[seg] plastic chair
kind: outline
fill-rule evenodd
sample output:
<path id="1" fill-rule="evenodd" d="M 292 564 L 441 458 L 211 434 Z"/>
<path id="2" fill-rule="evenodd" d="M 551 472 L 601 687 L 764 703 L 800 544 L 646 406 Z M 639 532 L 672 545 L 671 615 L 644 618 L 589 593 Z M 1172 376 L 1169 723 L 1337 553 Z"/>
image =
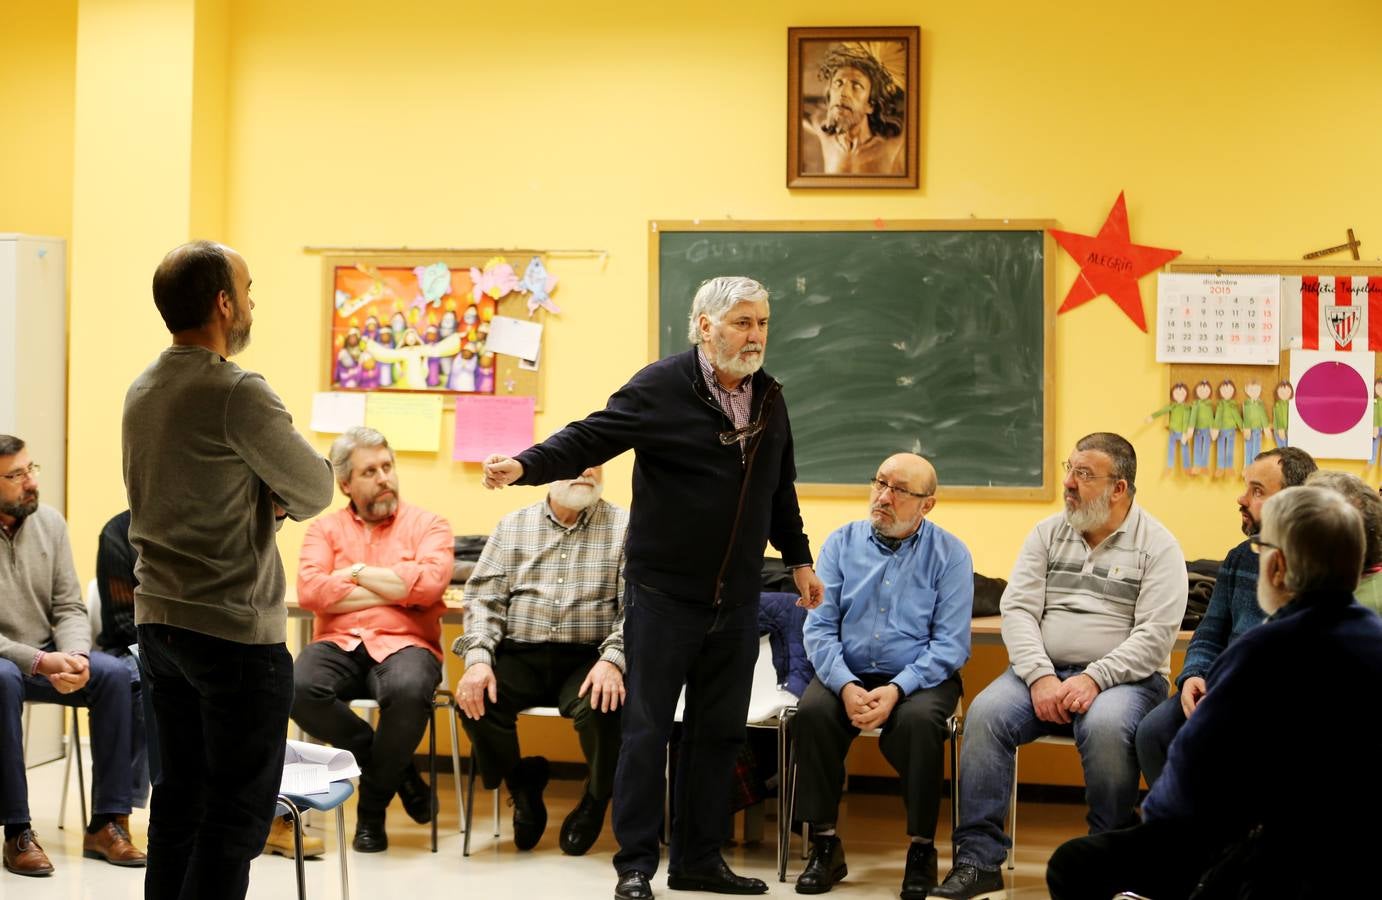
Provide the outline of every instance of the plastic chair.
<path id="1" fill-rule="evenodd" d="M 1008 833 L 1010 840 L 1010 845 L 1007 856 L 1007 869 L 1011 870 L 1015 869 L 1015 852 L 1016 846 L 1015 831 L 1017 808 L 1017 788 L 1018 784 L 1017 773 L 1017 754 L 1020 748 L 1015 748 L 1014 755 L 1012 790 L 1010 801 L 1008 828 Z M 1076 744 L 1073 737 L 1057 735 L 1045 735 L 1037 738 L 1033 743 L 1044 743 L 1075 748 Z"/>
<path id="2" fill-rule="evenodd" d="M 302 812 L 306 808 L 322 811 L 335 810 L 341 875 L 341 900 L 349 900 L 348 863 L 343 804 L 354 792 L 354 785 L 349 781 L 331 782 L 328 793 L 313 794 L 279 793 L 275 816 L 288 815 L 292 820 L 294 836 L 294 856 L 299 900 L 306 899 L 305 868 L 303 852 Z"/>
<path id="3" fill-rule="evenodd" d="M 463 844 L 463 856 L 469 858 L 474 806 L 474 787 L 478 770 L 476 755 L 473 744 L 469 760 L 469 769 L 466 792 L 465 813 L 465 834 Z M 520 716 L 525 715 L 550 718 L 561 718 L 560 710 L 555 707 L 530 707 L 519 712 Z M 500 837 L 501 830 L 500 815 L 500 790 L 497 786 L 493 791 L 494 824 L 493 835 L 496 839 Z M 453 716 L 453 729 L 455 720 Z"/>
<path id="4" fill-rule="evenodd" d="M 432 702 L 433 715 L 428 724 L 429 783 L 433 813 L 431 820 L 431 852 L 436 853 L 438 849 L 438 819 L 439 803 L 438 798 L 435 714 L 438 709 L 449 709 L 448 719 L 450 726 L 452 763 L 458 807 L 458 831 L 468 831 L 468 818 L 463 804 L 458 743 L 459 739 L 456 711 L 456 703 L 453 693 L 446 687 L 445 674 L 443 680 L 435 690 Z M 375 717 L 379 709 L 378 701 L 368 698 L 358 698 L 349 702 L 350 707 L 364 712 L 371 726 L 375 726 Z"/>
<path id="5" fill-rule="evenodd" d="M 783 883 L 786 879 L 786 866 L 790 848 L 791 824 L 794 815 L 796 780 L 796 763 L 794 759 L 794 744 L 789 738 L 791 720 L 797 711 L 794 707 L 784 711 L 780 724 L 779 746 L 786 749 L 780 756 L 780 764 L 785 775 L 780 792 L 785 801 L 779 808 L 778 880 Z M 959 793 L 958 789 L 960 773 L 958 745 L 963 733 L 963 697 L 957 699 L 955 710 L 947 721 L 948 739 L 950 746 L 951 778 L 951 819 L 952 833 L 958 823 L 959 813 Z M 859 733 L 861 737 L 881 737 L 881 728 Z M 803 857 L 806 852 L 806 823 L 802 824 Z"/>

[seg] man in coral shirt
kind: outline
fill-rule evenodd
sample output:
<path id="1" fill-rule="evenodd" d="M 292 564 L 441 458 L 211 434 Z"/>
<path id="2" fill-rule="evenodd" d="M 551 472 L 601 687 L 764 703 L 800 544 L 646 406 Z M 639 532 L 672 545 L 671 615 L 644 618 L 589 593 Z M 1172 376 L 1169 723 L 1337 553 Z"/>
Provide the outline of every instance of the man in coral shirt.
<path id="1" fill-rule="evenodd" d="M 410 761 L 432 714 L 432 696 L 442 677 L 441 618 L 445 608 L 443 597 L 453 566 L 453 535 L 446 519 L 401 501 L 393 454 L 384 435 L 367 427 L 354 427 L 338 437 L 329 455 L 341 492 L 350 500 L 347 506 L 312 522 L 301 549 L 297 588 L 299 605 L 315 613 L 314 639 L 295 660 L 292 719 L 312 736 L 353 752 L 362 770 L 353 847 L 361 853 L 387 850 L 385 811 L 396 791 L 410 817 L 423 824 L 433 816 L 429 789 Z M 348 702 L 360 698 L 375 699 L 380 707 L 376 731 L 349 709 Z"/>

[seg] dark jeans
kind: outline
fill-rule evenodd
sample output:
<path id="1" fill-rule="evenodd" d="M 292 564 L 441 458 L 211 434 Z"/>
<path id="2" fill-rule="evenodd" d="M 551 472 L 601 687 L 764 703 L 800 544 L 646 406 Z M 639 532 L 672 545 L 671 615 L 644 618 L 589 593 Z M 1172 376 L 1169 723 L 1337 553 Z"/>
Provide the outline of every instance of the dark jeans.
<path id="1" fill-rule="evenodd" d="M 1177 693 L 1162 702 L 1148 713 L 1139 724 L 1135 738 L 1135 743 L 1138 763 L 1149 787 L 1156 781 L 1165 767 L 1170 744 L 1187 721 L 1181 703 L 1181 693 Z"/>
<path id="2" fill-rule="evenodd" d="M 1132 892 L 1160 900 L 1183 900 L 1194 890 L 1202 874 L 1222 852 L 1221 845 L 1205 839 L 1184 823 L 1159 821 L 1073 839 L 1060 846 L 1048 861 L 1047 882 L 1053 900 L 1108 900 L 1120 891 Z"/>
<path id="3" fill-rule="evenodd" d="M 406 647 L 377 662 L 372 659 L 363 643 L 348 652 L 327 641 L 316 641 L 304 648 L 295 662 L 292 719 L 313 737 L 353 753 L 362 771 L 357 810 L 358 815 L 375 820 L 382 820 L 433 714 L 432 701 L 442 675 L 442 663 L 425 647 Z M 376 730 L 348 707 L 350 699 L 371 698 L 380 704 Z"/>
<path id="4" fill-rule="evenodd" d="M 899 702 L 881 729 L 880 750 L 900 776 L 901 790 L 907 814 L 907 833 L 914 837 L 933 838 L 937 827 L 943 771 L 944 744 L 948 735 L 947 722 L 963 689 L 958 673 L 934 688 L 919 690 Z M 808 687 L 793 719 L 795 753 L 798 761 L 797 818 L 816 825 L 835 824 L 845 776 L 845 758 L 852 743 L 861 732 L 849 722 L 841 698 L 815 678 Z M 861 677 L 860 681 L 870 690 L 889 682 L 888 676 Z"/>
<path id="5" fill-rule="evenodd" d="M 145 899 L 240 900 L 246 896 L 251 861 L 262 852 L 274 814 L 283 767 L 288 714 L 292 696 L 292 659 L 284 644 L 240 644 L 168 625 L 138 625 L 139 642 L 155 717 L 161 770 L 155 778 L 150 813 Z"/>
<path id="6" fill-rule="evenodd" d="M 752 675 L 758 654 L 757 602 L 716 610 L 708 604 L 684 601 L 630 582 L 625 591 L 626 704 L 623 712 L 622 745 L 615 777 L 613 828 L 620 847 L 614 858 L 615 871 L 655 874 L 659 860 L 658 831 L 662 821 L 667 744 L 681 688 L 686 687 L 683 743 L 674 788 L 674 816 L 669 844 L 669 873 L 692 871 L 717 857 L 721 844 L 729 837 L 729 806 L 736 758 L 744 741 Z"/>
<path id="7" fill-rule="evenodd" d="M 59 693 L 45 676 L 24 675 L 14 663 L 0 658 L 0 822 L 11 824 L 31 821 L 22 742 L 22 708 L 25 701 L 89 708 L 92 758 L 92 813 L 97 814 L 129 815 L 131 808 L 132 711 L 138 686 L 121 660 L 98 651 L 90 652 L 90 680 L 82 690 L 66 694 Z"/>
<path id="8" fill-rule="evenodd" d="M 572 719 L 589 769 L 588 793 L 598 802 L 606 802 L 613 792 L 615 767 L 620 747 L 620 712 L 602 713 L 589 707 L 589 696 L 578 697 L 580 686 L 599 657 L 598 646 L 584 644 L 526 643 L 504 640 L 495 651 L 494 671 L 497 683 L 497 701 L 486 705 L 485 715 L 477 721 L 461 716 L 461 722 L 474 747 L 478 768 L 487 789 L 494 789 L 514 768 L 521 757 L 516 725 L 518 711 L 534 706 L 556 706 L 564 717 Z"/>

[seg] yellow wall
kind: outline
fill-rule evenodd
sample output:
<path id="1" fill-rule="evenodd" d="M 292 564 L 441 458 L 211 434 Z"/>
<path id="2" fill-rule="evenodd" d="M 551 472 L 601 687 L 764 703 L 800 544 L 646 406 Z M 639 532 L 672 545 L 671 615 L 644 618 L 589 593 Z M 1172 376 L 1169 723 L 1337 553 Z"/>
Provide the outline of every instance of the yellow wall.
<path id="1" fill-rule="evenodd" d="M 1333 0 L 1302 14 L 1288 3 L 1033 4 L 1019 0 L 972 5 L 874 1 L 848 20 L 836 2 L 735 2 L 467 4 L 398 0 L 387 5 L 347 0 L 195 4 L 199 25 L 225 15 L 223 94 L 198 52 L 193 173 L 177 170 L 175 191 L 194 184 L 187 220 L 244 252 L 255 280 L 255 342 L 240 362 L 264 372 L 305 427 L 312 393 L 322 387 L 320 261 L 303 246 L 596 248 L 609 258 L 554 259 L 563 314 L 548 321 L 546 406 L 536 422 L 539 436 L 590 410 L 646 360 L 648 219 L 1043 218 L 1080 233 L 1097 231 L 1119 190 L 1126 190 L 1133 239 L 1197 257 L 1287 259 L 1338 240 L 1351 225 L 1367 244 L 1382 240 L 1382 182 L 1373 175 L 1382 126 L 1365 105 L 1382 87 L 1382 56 L 1375 51 L 1382 9 L 1367 0 Z M 787 191 L 784 184 L 786 26 L 912 23 L 922 29 L 922 187 L 915 191 Z M 1142 420 L 1164 397 L 1165 370 L 1153 362 L 1153 345 L 1105 298 L 1058 318 L 1053 462 L 1085 431 L 1108 429 L 1130 436 L 1143 457 L 1139 499 L 1180 537 L 1188 557 L 1218 557 L 1238 538 L 1234 486 L 1163 475 L 1164 432 Z M 146 288 L 157 257 L 144 234 L 103 235 L 103 247 L 73 245 L 74 267 L 85 253 L 121 260 L 106 283 L 74 284 L 73 297 L 73 358 L 92 360 L 72 384 L 69 504 L 79 570 L 91 575 L 98 527 L 122 503 L 116 435 L 124 386 L 166 341 Z M 450 463 L 445 455 L 403 454 L 402 490 L 448 516 L 458 532 L 486 532 L 501 513 L 542 496 L 536 488 L 483 492 L 476 467 Z M 1056 504 L 941 501 L 933 519 L 969 542 L 980 571 L 1004 576 L 1025 533 Z M 48 40 L 31 63 L 0 61 L 50 90 L 71 64 L 70 15 L 23 22 L 24 35 Z M 60 232 L 71 186 L 56 178 L 23 186 L 32 196 L 0 228 Z M 862 501 L 806 500 L 805 515 L 814 543 L 862 510 Z M 59 172 L 72 115 L 56 105 L 44 124 Z M 608 467 L 608 498 L 627 503 L 629 460 Z M 280 544 L 291 573 L 302 531 L 286 528 Z M 1062 297 L 1078 270 L 1062 253 L 1055 281 Z M 109 15 L 139 15 L 117 3 L 82 0 Z M 1143 282 L 1144 306 L 1154 309 L 1155 280 Z M 972 669 L 970 696 L 986 682 Z M 34 94 L 9 86 L 0 99 Z M 138 122 L 137 92 L 125 110 Z M 7 123 L 22 115 L 0 102 Z M 82 191 L 78 204 L 106 202 Z M 78 142 L 102 139 L 77 129 Z"/>

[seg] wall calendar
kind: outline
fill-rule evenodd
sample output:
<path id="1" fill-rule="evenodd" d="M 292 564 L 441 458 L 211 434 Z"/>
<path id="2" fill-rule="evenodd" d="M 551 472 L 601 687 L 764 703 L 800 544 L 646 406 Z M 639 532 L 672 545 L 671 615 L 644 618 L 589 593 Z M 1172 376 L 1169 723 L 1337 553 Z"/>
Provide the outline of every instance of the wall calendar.
<path id="1" fill-rule="evenodd" d="M 1163 274 L 1158 275 L 1157 361 L 1167 363 L 1210 363 L 1264 365 L 1278 365 L 1280 350 L 1280 278 L 1274 275 L 1200 274 Z"/>

